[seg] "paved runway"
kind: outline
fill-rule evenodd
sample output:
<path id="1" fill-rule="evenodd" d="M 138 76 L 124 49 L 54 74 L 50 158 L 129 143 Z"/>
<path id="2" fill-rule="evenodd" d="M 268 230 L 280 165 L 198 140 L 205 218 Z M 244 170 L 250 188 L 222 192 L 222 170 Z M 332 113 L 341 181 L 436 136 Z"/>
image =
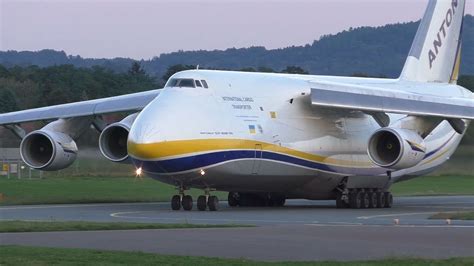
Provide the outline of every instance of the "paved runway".
<path id="1" fill-rule="evenodd" d="M 416 257 L 445 258 L 463 256 L 473 256 L 473 229 L 461 228 L 440 228 L 369 226 L 354 226 L 274 225 L 253 228 L 206 229 L 156 230 L 80 232 L 17 233 L 13 234 L 0 234 L 2 244 L 10 244 L 40 246 L 84 248 L 110 250 L 143 251 L 164 254 L 253 259 L 270 261 L 307 260 L 364 260 L 391 257 L 411 256 Z"/>
<path id="2" fill-rule="evenodd" d="M 166 254 L 209 256 L 214 257 L 246 258 L 260 260 L 340 260 L 371 259 L 398 256 L 409 256 L 435 258 L 444 258 L 456 256 L 474 256 L 474 221 L 455 221 L 449 226 L 442 220 L 427 220 L 430 215 L 440 212 L 474 211 L 474 196 L 457 196 L 453 197 L 408 197 L 396 198 L 393 209 L 342 210 L 334 208 L 334 201 L 314 201 L 292 200 L 283 208 L 227 208 L 222 201 L 220 212 L 178 211 L 170 211 L 168 203 L 102 204 L 30 206 L 9 206 L 0 208 L 0 219 L 9 220 L 68 220 L 111 221 L 220 224 L 225 223 L 252 224 L 259 225 L 254 228 L 199 229 L 78 232 L 19 233 L 0 234 L 0 244 L 10 244 L 119 250 L 136 250 Z M 394 225 L 394 219 L 399 219 L 400 225 Z"/>
<path id="3" fill-rule="evenodd" d="M 474 196 L 454 196 L 450 197 L 397 197 L 394 201 L 394 207 L 390 209 L 336 209 L 334 201 L 321 201 L 289 200 L 284 208 L 229 208 L 226 202 L 220 202 L 221 209 L 217 212 L 206 211 L 202 212 L 196 210 L 190 211 L 172 211 L 168 203 L 142 203 L 53 205 L 19 206 L 10 206 L 0 207 L 0 220 L 72 220 L 109 222 L 114 221 L 145 222 L 174 223 L 185 223 L 216 224 L 231 223 L 259 225 L 304 224 L 338 224 L 391 225 L 395 219 L 399 219 L 401 224 L 410 225 L 443 225 L 445 221 L 426 219 L 433 214 L 440 212 L 452 212 L 470 210 L 474 210 Z M 456 225 L 474 225 L 474 221 L 455 221 Z"/>

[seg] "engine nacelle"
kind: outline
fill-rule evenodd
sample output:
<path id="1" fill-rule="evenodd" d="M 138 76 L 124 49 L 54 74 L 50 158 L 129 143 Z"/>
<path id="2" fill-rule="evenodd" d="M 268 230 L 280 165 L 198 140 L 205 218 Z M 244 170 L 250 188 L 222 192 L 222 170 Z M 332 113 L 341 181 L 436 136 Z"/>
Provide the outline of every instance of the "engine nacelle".
<path id="1" fill-rule="evenodd" d="M 138 114 L 138 113 L 127 116 L 126 118 L 119 122 L 111 124 L 104 129 L 101 134 L 99 138 L 99 147 L 101 152 L 103 156 L 110 160 L 114 162 L 126 162 L 129 158 L 127 147 L 128 134 L 133 123 Z"/>
<path id="2" fill-rule="evenodd" d="M 381 167 L 397 170 L 413 167 L 422 161 L 425 156 L 425 152 L 426 150 L 423 138 L 413 131 L 405 129 L 391 128 L 381 128 L 372 135 L 369 141 L 368 150 L 368 154 L 371 160 L 377 165 Z"/>
<path id="3" fill-rule="evenodd" d="M 20 148 L 20 153 L 23 160 L 26 164 L 32 168 L 41 170 L 50 171 L 60 170 L 68 167 L 74 162 L 77 156 L 78 149 L 76 144 L 72 138 L 69 135 L 62 133 L 43 129 L 41 130 L 33 131 L 23 138 Z"/>

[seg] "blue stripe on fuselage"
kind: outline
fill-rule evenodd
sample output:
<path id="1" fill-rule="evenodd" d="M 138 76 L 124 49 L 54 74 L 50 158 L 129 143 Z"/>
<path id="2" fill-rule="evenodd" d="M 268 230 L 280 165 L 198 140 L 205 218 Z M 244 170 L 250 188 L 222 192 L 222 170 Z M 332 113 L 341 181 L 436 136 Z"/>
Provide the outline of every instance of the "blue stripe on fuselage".
<path id="1" fill-rule="evenodd" d="M 189 156 L 185 157 L 165 160 L 151 161 L 146 161 L 135 159 L 133 159 L 135 165 L 142 167 L 143 170 L 150 173 L 165 174 L 183 172 L 203 168 L 222 163 L 243 159 L 256 159 L 256 150 L 230 150 L 228 151 L 221 151 Z M 384 174 L 386 170 L 379 168 L 358 168 L 347 166 L 335 166 L 294 157 L 282 154 L 267 151 L 263 151 L 261 159 L 269 160 L 279 162 L 295 165 L 321 171 L 353 175 L 377 175 Z M 260 155 L 260 151 L 257 151 L 257 155 Z"/>

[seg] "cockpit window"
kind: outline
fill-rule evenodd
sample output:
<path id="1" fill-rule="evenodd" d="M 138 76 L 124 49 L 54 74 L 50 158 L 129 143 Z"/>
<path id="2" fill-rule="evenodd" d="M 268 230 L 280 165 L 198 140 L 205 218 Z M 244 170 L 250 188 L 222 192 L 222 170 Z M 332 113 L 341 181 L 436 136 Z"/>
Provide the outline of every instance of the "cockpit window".
<path id="1" fill-rule="evenodd" d="M 166 87 L 184 87 L 195 88 L 195 84 L 193 79 L 172 79 L 167 83 Z"/>
<path id="2" fill-rule="evenodd" d="M 186 87 L 195 88 L 195 84 L 193 79 L 179 79 L 179 81 L 176 86 L 179 87 Z"/>
<path id="3" fill-rule="evenodd" d="M 170 79 L 166 84 L 166 87 L 185 87 L 190 88 L 201 87 L 208 88 L 208 84 L 207 84 L 206 80 L 198 80 L 190 79 L 182 78 L 184 79 L 178 78 L 172 78 L 174 79 Z"/>
<path id="4" fill-rule="evenodd" d="M 175 87 L 178 82 L 178 79 L 171 79 L 171 81 L 170 79 L 166 85 L 166 87 Z"/>

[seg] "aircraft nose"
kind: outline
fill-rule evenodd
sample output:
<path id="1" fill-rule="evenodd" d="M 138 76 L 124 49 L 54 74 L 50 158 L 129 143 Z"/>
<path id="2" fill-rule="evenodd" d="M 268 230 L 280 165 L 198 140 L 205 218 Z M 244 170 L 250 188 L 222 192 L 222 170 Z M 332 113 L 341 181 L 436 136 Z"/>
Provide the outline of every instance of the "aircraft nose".
<path id="1" fill-rule="evenodd" d="M 127 143 L 127 150 L 133 164 L 140 173 L 158 175 L 160 174 L 174 172 L 174 164 L 170 162 L 166 159 L 174 149 L 168 145 L 171 141 L 166 141 L 163 135 L 164 134 L 162 129 L 164 125 L 159 123 L 163 120 L 157 121 L 155 117 L 151 120 L 153 118 L 145 116 L 139 116 L 131 128 Z"/>
<path id="2" fill-rule="evenodd" d="M 160 129 L 159 122 L 153 114 L 155 113 L 153 109 L 149 110 L 144 109 L 138 116 L 132 125 L 128 136 L 127 147 L 128 153 L 132 158 L 149 159 L 154 156 L 154 151 L 153 147 L 158 143 L 163 141 L 162 137 L 162 133 Z"/>
<path id="3" fill-rule="evenodd" d="M 153 146 L 160 141 L 157 138 L 159 131 L 155 128 L 154 123 L 148 123 L 141 119 L 140 120 L 137 118 L 130 130 L 128 138 L 127 145 L 128 154 L 135 158 L 146 159 L 150 159 L 154 156 L 154 152 Z"/>

